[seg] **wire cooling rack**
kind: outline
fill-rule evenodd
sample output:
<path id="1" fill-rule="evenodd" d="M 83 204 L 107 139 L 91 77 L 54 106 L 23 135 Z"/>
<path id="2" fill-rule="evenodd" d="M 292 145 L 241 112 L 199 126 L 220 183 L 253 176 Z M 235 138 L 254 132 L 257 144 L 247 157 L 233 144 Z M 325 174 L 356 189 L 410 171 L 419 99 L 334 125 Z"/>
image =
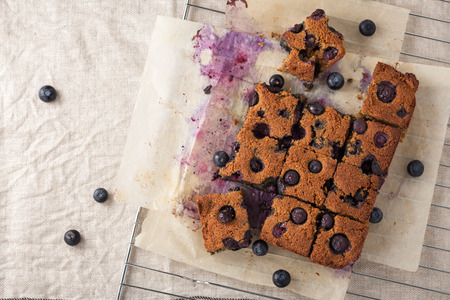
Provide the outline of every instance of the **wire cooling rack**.
<path id="1" fill-rule="evenodd" d="M 438 216 L 441 221 L 450 218 L 450 206 L 446 203 L 433 203 L 425 239 L 423 246 L 421 263 L 417 272 L 412 275 L 408 273 L 409 278 L 405 278 L 405 272 L 384 266 L 375 268 L 375 272 L 371 272 L 371 263 L 365 261 L 364 264 L 370 266 L 352 271 L 352 277 L 347 294 L 347 298 L 364 299 L 380 299 L 381 286 L 403 290 L 407 289 L 411 295 L 416 295 L 415 299 L 423 299 L 427 297 L 431 299 L 450 299 L 450 290 L 441 290 L 423 279 L 428 278 L 430 282 L 435 278 L 445 283 L 440 285 L 450 287 L 450 272 L 448 265 L 440 266 L 438 261 L 450 261 L 450 250 L 448 245 L 440 245 L 439 237 L 450 234 L 450 229 L 444 225 L 432 223 L 434 217 Z M 134 252 L 138 251 L 134 244 L 135 238 L 141 230 L 142 224 L 146 214 L 146 209 L 140 207 L 137 211 L 132 231 L 117 295 L 117 299 L 134 299 L 138 298 L 155 299 L 189 299 L 222 300 L 257 299 L 283 299 L 274 296 L 257 293 L 251 290 L 203 280 L 198 280 L 185 275 L 162 270 L 156 266 L 150 267 L 146 264 L 137 262 Z M 152 286 L 161 276 L 174 278 L 178 280 L 190 282 L 198 295 L 208 289 L 216 289 L 223 290 L 229 298 L 213 298 L 201 296 L 186 296 L 184 292 L 169 286 L 164 287 Z M 449 193 L 450 158 L 445 161 L 446 157 L 442 157 L 439 169 L 438 183 L 435 184 L 435 192 L 445 195 Z M 195 4 L 190 0 L 186 0 L 183 19 L 187 20 L 192 12 L 200 15 L 204 13 L 225 14 L 225 12 L 214 8 Z M 430 61 L 443 66 L 450 66 L 449 55 L 444 59 L 402 50 L 401 54 L 418 62 Z M 422 39 L 431 43 L 443 43 L 450 47 L 449 35 L 439 38 L 406 31 L 404 40 L 412 38 L 412 42 Z M 450 32 L 450 21 L 434 17 L 411 12 L 410 21 L 415 19 L 430 22 L 429 26 L 447 26 L 445 32 Z M 142 284 L 142 280 L 133 280 L 132 273 L 138 270 L 144 273 L 151 287 Z M 447 127 L 447 137 L 443 147 L 450 147 L 450 122 Z M 431 0 L 445 3 L 444 7 L 450 14 L 450 0 Z M 354 285 L 365 286 L 365 290 L 357 290 Z M 138 296 L 133 295 L 133 290 L 139 291 L 143 293 Z M 384 276 L 387 270 L 391 272 L 390 276 Z"/>

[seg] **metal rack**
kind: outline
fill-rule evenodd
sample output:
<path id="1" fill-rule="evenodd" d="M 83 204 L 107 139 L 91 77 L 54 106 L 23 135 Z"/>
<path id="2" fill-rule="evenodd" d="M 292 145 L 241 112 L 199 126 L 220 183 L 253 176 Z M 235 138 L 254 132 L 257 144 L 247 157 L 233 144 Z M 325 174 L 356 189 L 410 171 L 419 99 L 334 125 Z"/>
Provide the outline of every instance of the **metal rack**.
<path id="1" fill-rule="evenodd" d="M 124 299 L 124 289 L 131 289 L 138 290 L 148 293 L 148 298 L 155 299 L 185 299 L 228 300 L 251 299 L 282 299 L 276 297 L 265 295 L 242 289 L 213 282 L 194 279 L 188 276 L 168 272 L 155 268 L 144 266 L 138 263 L 133 263 L 133 259 L 132 255 L 135 250 L 134 241 L 142 226 L 143 215 L 145 214 L 145 208 L 138 208 L 132 230 L 117 296 L 117 299 Z M 140 270 L 156 276 L 168 276 L 192 283 L 204 289 L 213 288 L 232 291 L 241 298 L 214 298 L 198 296 L 192 297 L 184 296 L 179 293 L 174 293 L 155 288 L 148 288 L 132 282 L 128 278 L 129 273 L 135 269 L 140 269 Z M 431 293 L 432 297 L 450 297 L 450 291 L 444 291 L 423 286 L 419 284 L 414 284 L 400 280 L 387 278 L 379 275 L 368 272 L 353 271 L 352 281 L 354 280 L 371 281 L 371 283 L 382 282 Z M 186 0 L 183 19 L 187 21 L 191 9 L 195 9 L 218 14 L 225 14 L 225 12 L 215 9 L 203 6 L 192 4 L 192 0 Z M 450 61 L 408 52 L 402 51 L 401 54 L 415 59 L 431 61 L 446 66 L 450 66 Z M 450 46 L 450 40 L 421 35 L 422 34 L 411 32 L 405 32 L 405 35 L 415 39 L 424 39 L 438 43 L 444 43 Z M 419 14 L 415 13 L 410 13 L 410 17 L 425 19 L 435 22 L 436 26 L 442 25 L 450 27 L 450 20 L 445 20 Z M 450 281 L 450 270 L 438 268 L 421 263 L 418 268 L 427 272 L 438 272 L 446 274 Z M 450 249 L 431 244 L 423 243 L 424 251 L 436 251 L 445 255 L 449 255 Z M 381 298 L 365 295 L 363 291 L 357 291 L 353 290 L 350 282 L 350 286 L 347 295 L 365 299 L 381 299 Z M 437 230 L 441 234 L 450 234 L 450 228 L 436 224 L 427 223 L 427 230 Z M 450 207 L 442 204 L 432 203 L 432 207 L 441 210 L 446 214 L 450 214 Z M 435 189 L 449 190 L 450 186 L 443 184 L 435 183 Z M 450 168 L 450 162 L 446 163 L 440 163 L 439 171 L 446 172 L 446 168 Z M 448 3 L 450 11 L 450 0 L 433 0 Z M 443 147 L 450 147 L 450 143 L 444 143 Z M 450 131 L 450 122 L 447 128 L 447 132 Z"/>

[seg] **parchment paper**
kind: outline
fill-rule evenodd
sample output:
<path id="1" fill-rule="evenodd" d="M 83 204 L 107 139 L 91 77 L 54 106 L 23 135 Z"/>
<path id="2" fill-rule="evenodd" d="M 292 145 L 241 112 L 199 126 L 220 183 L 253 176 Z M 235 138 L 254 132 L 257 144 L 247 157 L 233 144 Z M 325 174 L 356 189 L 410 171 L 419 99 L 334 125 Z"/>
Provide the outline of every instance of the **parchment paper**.
<path id="1" fill-rule="evenodd" d="M 226 149 L 227 138 L 217 136 L 231 134 L 240 127 L 245 109 L 242 100 L 255 81 L 266 80 L 274 73 L 285 55 L 276 42 L 239 35 L 229 41 L 231 33 L 205 25 L 160 17 L 156 24 L 140 91 L 136 106 L 118 179 L 116 198 L 136 204 L 145 205 L 152 209 L 143 226 L 143 231 L 136 241 L 137 246 L 217 273 L 255 283 L 271 285 L 271 275 L 277 268 L 285 268 L 291 272 L 295 282 L 288 287 L 298 293 L 313 298 L 340 299 L 344 297 L 349 278 L 349 271 L 337 271 L 307 262 L 303 258 L 272 247 L 267 258 L 252 257 L 250 249 L 234 252 L 228 251 L 211 256 L 204 249 L 200 231 L 193 231 L 185 226 L 185 217 L 175 217 L 172 213 L 174 207 L 182 207 L 181 215 L 188 216 L 193 207 L 184 205 L 192 200 L 189 190 L 204 192 L 203 188 L 209 184 L 216 190 L 227 189 L 224 185 L 215 183 L 194 172 L 212 175 L 212 154 L 219 149 Z M 409 270 L 417 268 L 447 122 L 449 89 L 446 85 L 450 77 L 447 69 L 409 64 L 401 64 L 400 71 L 413 71 L 421 82 L 417 96 L 418 106 L 409 130 L 394 159 L 389 175 L 376 204 L 385 212 L 385 218 L 380 224 L 372 225 L 363 255 L 370 260 Z M 339 70 L 348 81 L 342 90 L 330 94 L 323 82 L 327 74 L 321 76 L 308 96 L 335 106 L 342 111 L 352 113 L 359 111 L 373 69 L 378 59 L 349 54 L 332 70 Z M 197 138 L 206 132 L 202 125 L 212 124 L 207 111 L 214 107 L 220 107 L 224 111 L 215 117 L 230 115 L 234 126 L 224 131 L 207 130 L 209 138 Z M 232 47 L 246 49 L 256 44 L 263 49 L 248 59 L 254 67 L 246 69 L 239 80 L 231 76 L 240 69 L 235 60 L 242 61 L 239 51 L 233 53 Z M 426 173 L 418 179 L 410 179 L 406 173 L 406 164 L 413 158 L 425 162 Z M 286 75 L 287 86 L 297 91 L 304 91 L 303 83 Z M 221 88 L 206 96 L 202 90 L 208 83 Z M 207 157 L 194 157 L 207 147 L 210 141 L 214 141 Z M 204 66 L 217 66 L 218 61 L 221 68 L 205 70 Z M 215 52 L 213 47 L 226 48 L 224 52 Z M 211 39 L 218 43 L 207 44 Z M 215 74 L 219 69 L 222 74 Z"/>
<path id="2" fill-rule="evenodd" d="M 324 9 L 330 20 L 328 25 L 333 27 L 343 34 L 345 40 L 344 45 L 348 52 L 398 61 L 410 10 L 373 1 L 361 0 L 348 0 L 344 1 L 326 0 L 312 0 L 308 1 L 288 0 L 242 0 L 240 1 L 228 1 L 226 12 L 226 20 L 227 28 L 241 32 L 270 37 L 272 32 L 281 34 L 294 25 L 301 22 L 314 11 L 318 8 Z M 359 33 L 359 23 L 366 19 L 372 19 L 377 26 L 376 33 L 370 37 L 365 37 Z"/>

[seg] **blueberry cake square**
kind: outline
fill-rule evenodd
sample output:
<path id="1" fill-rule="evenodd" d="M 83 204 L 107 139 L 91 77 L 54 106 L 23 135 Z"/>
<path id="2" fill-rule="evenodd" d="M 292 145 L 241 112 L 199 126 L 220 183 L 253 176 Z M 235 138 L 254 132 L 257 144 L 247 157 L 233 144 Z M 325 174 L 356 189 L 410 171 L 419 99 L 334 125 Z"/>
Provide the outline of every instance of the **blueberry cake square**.
<path id="1" fill-rule="evenodd" d="M 262 138 L 266 136 L 278 139 L 289 138 L 292 134 L 293 126 L 299 121 L 302 108 L 302 104 L 305 100 L 305 96 L 292 96 L 290 91 L 284 90 L 283 91 L 271 88 L 264 83 L 255 85 L 255 90 L 257 99 L 250 104 L 252 105 L 248 110 L 244 124 L 244 128 L 251 130 L 256 138 Z"/>
<path id="2" fill-rule="evenodd" d="M 405 129 L 408 127 L 414 112 L 416 102 L 415 98 L 415 94 L 418 88 L 419 83 L 414 74 L 408 73 L 404 74 L 395 70 L 392 66 L 379 62 L 376 67 L 373 74 L 373 78 L 369 87 L 367 94 L 361 113 L 370 117 Z"/>
<path id="3" fill-rule="evenodd" d="M 364 174 L 360 168 L 346 163 L 341 162 L 338 165 L 333 178 L 333 186 L 324 203 L 325 208 L 333 212 L 350 217 L 364 223 L 368 223 L 378 192 L 377 192 L 384 181 L 379 175 L 370 175 Z"/>
<path id="4" fill-rule="evenodd" d="M 202 226 L 202 231 L 205 247 L 209 253 L 214 253 L 225 249 L 232 250 L 237 250 L 248 247 L 251 242 L 251 233 L 249 224 L 247 211 L 244 202 L 243 197 L 240 191 L 235 191 L 225 194 L 209 194 L 197 197 L 197 204 Z"/>
<path id="5" fill-rule="evenodd" d="M 317 218 L 320 212 L 317 208 L 290 197 L 277 196 L 274 200 L 272 208 L 272 213 L 266 220 L 261 231 L 260 237 L 265 241 L 284 249 L 306 257 L 309 255 L 316 231 Z"/>
<path id="6" fill-rule="evenodd" d="M 363 247 L 368 231 L 368 227 L 369 226 L 339 215 L 334 217 L 334 223 L 330 229 L 320 228 L 318 234 L 311 251 L 310 258 L 312 262 L 336 269 L 340 269 L 353 264 L 359 257 Z"/>
<path id="7" fill-rule="evenodd" d="M 290 148 L 278 182 L 278 189 L 281 194 L 298 198 L 304 201 L 312 203 L 319 206 L 324 202 L 328 191 L 332 184 L 332 180 L 336 167 L 337 161 L 331 158 L 302 147 L 295 142 L 294 145 Z"/>
<path id="8" fill-rule="evenodd" d="M 219 172 L 219 175 L 226 179 L 237 181 L 242 181 L 253 184 L 265 186 L 265 185 L 275 181 L 280 174 L 285 157 L 286 151 L 277 140 L 267 137 L 257 138 L 252 131 L 245 128 L 241 129 L 237 137 L 237 141 L 234 147 L 234 154 L 232 154 L 231 159 Z"/>
<path id="9" fill-rule="evenodd" d="M 342 114 L 331 107 L 324 107 L 320 102 L 316 102 L 312 103 L 308 103 L 304 109 L 302 115 L 298 132 L 300 132 L 299 139 L 296 143 L 306 148 L 310 148 L 319 153 L 336 159 L 340 159 L 343 153 L 346 138 L 350 127 L 351 116 Z"/>
<path id="10" fill-rule="evenodd" d="M 386 176 L 391 162 L 402 134 L 401 129 L 373 121 L 361 119 L 357 119 L 353 122 L 352 129 L 352 133 L 347 141 L 343 159 L 342 161 L 360 168 L 364 174 L 370 175 L 372 174 Z"/>
<path id="11" fill-rule="evenodd" d="M 317 9 L 301 24 L 297 24 L 292 28 L 283 34 L 281 44 L 286 50 L 290 51 L 289 55 L 279 70 L 291 73 L 293 75 L 298 77 L 303 80 L 312 81 L 317 74 L 325 70 L 345 56 L 345 49 L 343 45 L 344 40 L 342 35 L 331 27 L 328 26 L 328 18 L 322 9 Z"/>

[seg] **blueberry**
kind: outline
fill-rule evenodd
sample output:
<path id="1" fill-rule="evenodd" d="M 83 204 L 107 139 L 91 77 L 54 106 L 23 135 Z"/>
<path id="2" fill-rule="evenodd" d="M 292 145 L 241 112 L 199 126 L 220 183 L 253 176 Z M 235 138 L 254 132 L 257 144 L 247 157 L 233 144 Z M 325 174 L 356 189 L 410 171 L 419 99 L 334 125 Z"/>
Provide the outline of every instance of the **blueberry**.
<path id="1" fill-rule="evenodd" d="M 249 96 L 248 103 L 249 101 L 249 106 L 251 107 L 257 105 L 259 101 L 259 96 L 258 94 L 254 89 L 251 94 Z"/>
<path id="2" fill-rule="evenodd" d="M 294 124 L 291 129 L 291 134 L 293 139 L 295 140 L 299 140 L 304 138 L 306 134 L 306 132 L 304 128 L 298 124 Z"/>
<path id="3" fill-rule="evenodd" d="M 290 218 L 293 223 L 299 225 L 303 224 L 306 222 L 307 218 L 307 214 L 305 210 L 301 208 L 295 208 L 291 211 L 290 216 Z"/>
<path id="4" fill-rule="evenodd" d="M 307 108 L 310 113 L 314 115 L 319 115 L 323 113 L 325 109 L 323 105 L 319 102 L 313 102 L 308 104 Z"/>
<path id="5" fill-rule="evenodd" d="M 283 109 L 278 111 L 278 115 L 284 118 L 289 119 L 290 115 L 289 111 L 286 110 L 288 109 Z"/>
<path id="6" fill-rule="evenodd" d="M 396 112 L 396 114 L 398 117 L 403 118 L 408 114 L 405 108 L 404 107 L 400 107 L 402 108 L 400 109 Z"/>
<path id="7" fill-rule="evenodd" d="M 374 135 L 374 143 L 377 148 L 382 148 L 386 146 L 389 140 L 389 136 L 386 133 L 379 131 Z"/>
<path id="8" fill-rule="evenodd" d="M 367 36 L 371 36 L 375 33 L 376 29 L 376 26 L 374 22 L 368 19 L 366 19 L 359 24 L 359 30 L 362 35 Z"/>
<path id="9" fill-rule="evenodd" d="M 336 234 L 331 238 L 330 243 L 330 247 L 333 253 L 336 254 L 342 254 L 350 250 L 350 242 L 347 237 L 343 234 Z"/>
<path id="10" fill-rule="evenodd" d="M 225 223 L 231 222 L 235 217 L 235 212 L 234 208 L 228 205 L 226 206 L 221 207 L 217 215 L 217 218 L 220 222 Z"/>
<path id="11" fill-rule="evenodd" d="M 323 214 L 320 219 L 320 224 L 319 226 L 325 230 L 330 230 L 334 225 L 334 217 L 329 214 Z"/>
<path id="12" fill-rule="evenodd" d="M 333 47 L 328 47 L 324 49 L 323 57 L 326 61 L 330 61 L 334 59 L 337 55 L 339 52 L 337 48 Z"/>
<path id="13" fill-rule="evenodd" d="M 343 86 L 345 81 L 343 76 L 340 73 L 336 72 L 332 72 L 334 73 L 330 73 L 327 78 L 327 84 L 330 89 L 335 90 L 341 89 Z"/>
<path id="14" fill-rule="evenodd" d="M 285 270 L 277 270 L 273 275 L 273 282 L 275 285 L 276 286 L 281 288 L 285 287 L 290 284 L 291 278 L 290 273 Z"/>
<path id="15" fill-rule="evenodd" d="M 277 223 L 273 228 L 272 233 L 275 238 L 280 238 L 287 230 L 286 225 L 283 223 Z"/>
<path id="16" fill-rule="evenodd" d="M 374 223 L 379 223 L 383 218 L 383 214 L 381 210 L 379 208 L 375 207 L 374 207 L 371 213 L 370 217 L 369 222 Z"/>
<path id="17" fill-rule="evenodd" d="M 52 86 L 46 85 L 42 87 L 41 87 L 38 94 L 40 99 L 45 102 L 50 102 L 56 99 L 57 94 L 55 89 Z"/>
<path id="18" fill-rule="evenodd" d="M 264 169 L 264 165 L 261 159 L 254 157 L 250 160 L 250 168 L 252 172 L 256 173 L 260 172 Z"/>
<path id="19" fill-rule="evenodd" d="M 390 82 L 386 81 L 382 81 L 378 86 L 377 91 L 377 95 L 378 99 L 384 103 L 390 103 L 395 99 L 396 95 L 396 86 Z"/>
<path id="20" fill-rule="evenodd" d="M 216 166 L 220 167 L 224 167 L 227 163 L 229 161 L 229 157 L 227 153 L 223 151 L 219 151 L 215 153 L 213 159 Z"/>
<path id="21" fill-rule="evenodd" d="M 324 10 L 320 9 L 316 9 L 311 15 L 311 18 L 314 20 L 318 20 L 322 18 L 325 14 Z"/>
<path id="22" fill-rule="evenodd" d="M 308 166 L 308 170 L 313 173 L 317 174 L 317 173 L 321 172 L 322 168 L 322 165 L 320 161 L 316 160 L 313 160 L 309 162 Z"/>
<path id="23" fill-rule="evenodd" d="M 284 79 L 281 75 L 277 74 L 273 75 L 272 75 L 269 80 L 269 85 L 273 87 L 282 88 L 284 84 Z"/>
<path id="24" fill-rule="evenodd" d="M 257 115 L 258 117 L 263 118 L 265 115 L 265 111 L 263 110 L 259 110 L 257 113 Z"/>
<path id="25" fill-rule="evenodd" d="M 316 36 L 313 34 L 308 33 L 305 31 L 306 34 L 304 40 L 305 46 L 309 48 L 313 48 L 317 46 L 316 40 Z"/>
<path id="26" fill-rule="evenodd" d="M 252 248 L 253 253 L 258 256 L 263 256 L 267 254 L 268 250 L 268 245 L 265 241 L 261 240 L 258 240 L 253 243 Z"/>
<path id="27" fill-rule="evenodd" d="M 100 203 L 101 203 L 105 202 L 108 198 L 108 191 L 103 188 L 99 188 L 94 191 L 93 196 L 94 200 Z"/>
<path id="28" fill-rule="evenodd" d="M 408 174 L 412 176 L 413 177 L 418 177 L 422 175 L 424 171 L 424 166 L 422 162 L 418 160 L 413 160 L 408 164 L 407 169 Z"/>
<path id="29" fill-rule="evenodd" d="M 68 245 L 73 246 L 77 245 L 81 240 L 81 236 L 79 232 L 76 230 L 72 230 L 74 229 L 67 231 L 64 236 L 64 240 Z"/>
<path id="30" fill-rule="evenodd" d="M 265 137 L 270 135 L 270 128 L 268 124 L 264 123 L 257 123 L 252 131 L 256 139 L 262 139 Z"/>
<path id="31" fill-rule="evenodd" d="M 294 186 L 298 184 L 300 179 L 300 176 L 298 172 L 294 170 L 289 170 L 287 171 L 286 171 L 283 177 L 283 181 L 289 186 Z"/>
<path id="32" fill-rule="evenodd" d="M 358 133 L 359 134 L 363 134 L 367 129 L 367 125 L 365 121 L 361 119 L 357 119 L 359 120 L 355 120 L 353 124 L 353 128 L 354 132 Z"/>
<path id="33" fill-rule="evenodd" d="M 303 29 L 303 24 L 296 24 L 290 29 L 289 30 L 289 31 L 296 34 L 301 32 Z"/>

